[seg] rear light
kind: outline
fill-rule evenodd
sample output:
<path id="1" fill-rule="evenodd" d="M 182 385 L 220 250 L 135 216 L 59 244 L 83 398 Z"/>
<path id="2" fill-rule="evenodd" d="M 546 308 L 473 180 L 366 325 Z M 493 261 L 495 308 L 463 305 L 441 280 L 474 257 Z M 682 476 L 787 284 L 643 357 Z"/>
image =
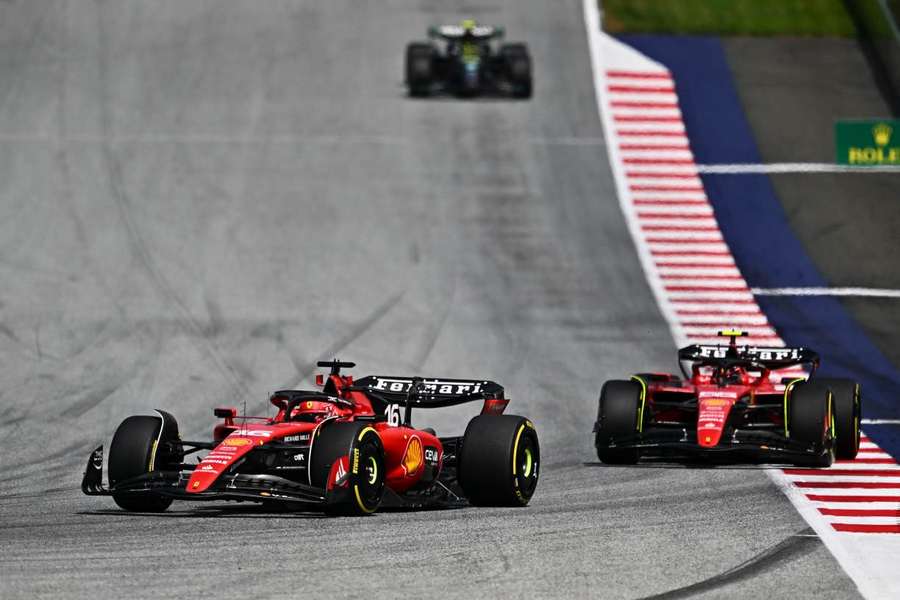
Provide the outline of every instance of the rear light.
<path id="1" fill-rule="evenodd" d="M 481 414 L 502 414 L 509 402 L 509 399 L 503 398 L 486 398 L 484 402 Z"/>

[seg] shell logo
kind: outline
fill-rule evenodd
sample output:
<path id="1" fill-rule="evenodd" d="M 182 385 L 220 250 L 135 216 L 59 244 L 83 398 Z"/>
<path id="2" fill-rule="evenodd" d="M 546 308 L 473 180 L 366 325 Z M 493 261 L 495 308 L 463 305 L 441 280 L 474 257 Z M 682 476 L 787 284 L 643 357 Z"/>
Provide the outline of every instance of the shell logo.
<path id="1" fill-rule="evenodd" d="M 703 401 L 703 405 L 707 407 L 721 407 L 730 404 L 730 400 L 720 399 L 710 399 Z"/>
<path id="2" fill-rule="evenodd" d="M 252 444 L 252 440 L 244 438 L 233 438 L 229 437 L 224 440 L 221 444 L 228 446 L 243 446 L 247 445 Z"/>
<path id="3" fill-rule="evenodd" d="M 407 476 L 414 476 L 423 465 L 424 452 L 421 440 L 417 436 L 413 436 L 409 441 L 404 454 L 401 464 Z"/>

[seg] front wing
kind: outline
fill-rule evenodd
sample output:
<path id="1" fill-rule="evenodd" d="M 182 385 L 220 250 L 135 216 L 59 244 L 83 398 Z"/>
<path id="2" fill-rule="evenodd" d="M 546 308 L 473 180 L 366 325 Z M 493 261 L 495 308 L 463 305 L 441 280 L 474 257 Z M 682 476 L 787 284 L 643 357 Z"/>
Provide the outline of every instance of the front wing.
<path id="1" fill-rule="evenodd" d="M 735 459 L 738 455 L 744 458 L 756 459 L 760 462 L 789 462 L 815 459 L 823 456 L 832 450 L 828 445 L 823 447 L 790 439 L 779 433 L 762 430 L 734 430 L 715 447 L 703 447 L 697 442 L 696 432 L 686 428 L 652 428 L 631 436 L 617 437 L 604 442 L 596 440 L 596 444 L 607 448 L 638 449 L 643 456 L 654 456 L 659 457 L 728 455 Z M 594 432 L 598 429 L 595 423 Z"/>
<path id="2" fill-rule="evenodd" d="M 190 501 L 240 501 L 273 502 L 323 507 L 341 500 L 340 496 L 327 492 L 323 489 L 289 480 L 275 475 L 238 473 L 224 475 L 206 491 L 198 493 L 189 493 L 186 488 L 192 469 L 176 471 L 154 471 L 120 482 L 115 485 L 104 486 L 102 480 L 103 446 L 99 446 L 90 454 L 81 487 L 85 495 L 155 495 Z M 410 509 L 433 508 L 457 508 L 469 505 L 458 485 L 455 476 L 455 465 L 452 460 L 445 464 L 440 478 L 430 487 L 398 494 L 386 486 L 381 504 L 381 508 L 401 508 Z M 457 438 L 442 438 L 443 443 L 455 452 Z"/>
<path id="3" fill-rule="evenodd" d="M 223 476 L 205 492 L 190 493 L 185 489 L 192 470 L 170 471 L 153 471 L 106 487 L 102 482 L 103 446 L 93 451 L 88 461 L 82 484 L 82 491 L 88 495 L 152 495 L 172 497 L 177 499 L 195 501 L 224 500 L 301 503 L 312 505 L 325 505 L 330 502 L 324 489 L 302 484 L 275 475 L 238 473 Z"/>

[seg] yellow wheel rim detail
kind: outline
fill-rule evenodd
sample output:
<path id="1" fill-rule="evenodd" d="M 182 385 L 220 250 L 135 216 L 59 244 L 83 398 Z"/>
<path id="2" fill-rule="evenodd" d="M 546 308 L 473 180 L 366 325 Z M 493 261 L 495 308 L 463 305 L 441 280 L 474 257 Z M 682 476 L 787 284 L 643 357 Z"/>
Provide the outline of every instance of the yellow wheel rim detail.
<path id="1" fill-rule="evenodd" d="M 532 472 L 533 462 L 533 458 L 532 453 L 530 448 L 525 448 L 525 462 L 523 476 L 526 478 L 530 477 Z"/>
<path id="2" fill-rule="evenodd" d="M 368 483 L 373 486 L 376 482 L 378 477 L 378 467 L 377 462 L 374 457 L 369 456 L 369 460 L 370 470 L 369 472 Z"/>

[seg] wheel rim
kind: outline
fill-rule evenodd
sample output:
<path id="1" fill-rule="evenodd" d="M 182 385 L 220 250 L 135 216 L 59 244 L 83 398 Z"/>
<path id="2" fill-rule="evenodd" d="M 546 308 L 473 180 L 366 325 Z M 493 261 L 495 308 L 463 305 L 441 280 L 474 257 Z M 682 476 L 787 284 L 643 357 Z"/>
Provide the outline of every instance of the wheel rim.
<path id="1" fill-rule="evenodd" d="M 377 481 L 379 472 L 378 465 L 376 460 L 374 456 L 368 456 L 368 463 L 366 467 L 367 477 L 369 485 L 375 485 Z"/>
<path id="2" fill-rule="evenodd" d="M 533 493 L 537 483 L 539 466 L 539 450 L 533 435 L 532 430 L 525 430 L 520 439 L 517 450 L 518 459 L 515 470 L 515 477 L 517 490 L 523 503 L 529 499 Z"/>
<path id="3" fill-rule="evenodd" d="M 530 448 L 526 448 L 524 452 L 524 459 L 521 470 L 525 478 L 530 477 L 533 466 L 533 457 L 532 452 Z"/>
<path id="4" fill-rule="evenodd" d="M 376 509 L 380 501 L 383 487 L 383 470 L 378 460 L 379 452 L 379 446 L 370 439 L 361 444 L 360 448 L 361 460 L 363 467 L 358 480 L 354 487 L 359 505 L 366 512 L 371 512 Z"/>

